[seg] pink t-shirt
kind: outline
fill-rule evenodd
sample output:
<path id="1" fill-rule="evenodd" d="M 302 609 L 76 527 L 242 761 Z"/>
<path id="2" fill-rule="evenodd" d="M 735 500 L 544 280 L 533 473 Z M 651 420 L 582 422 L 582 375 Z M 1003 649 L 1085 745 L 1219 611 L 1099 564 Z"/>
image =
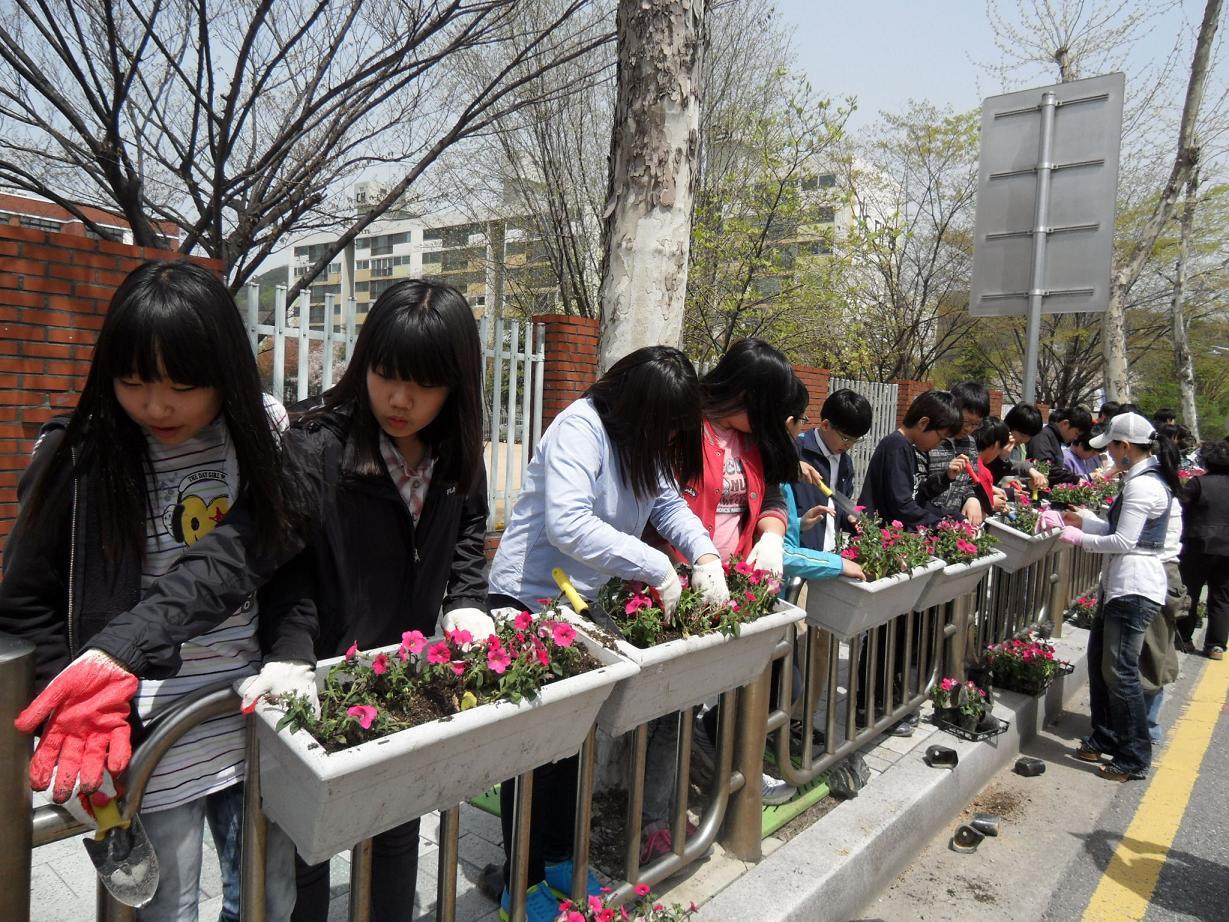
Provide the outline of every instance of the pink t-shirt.
<path id="1" fill-rule="evenodd" d="M 722 492 L 715 511 L 713 542 L 723 560 L 728 560 L 738 547 L 742 526 L 748 512 L 747 481 L 742 461 L 743 451 L 743 435 L 736 430 L 713 426 L 711 432 L 717 445 L 722 449 L 724 457 L 723 466 Z"/>

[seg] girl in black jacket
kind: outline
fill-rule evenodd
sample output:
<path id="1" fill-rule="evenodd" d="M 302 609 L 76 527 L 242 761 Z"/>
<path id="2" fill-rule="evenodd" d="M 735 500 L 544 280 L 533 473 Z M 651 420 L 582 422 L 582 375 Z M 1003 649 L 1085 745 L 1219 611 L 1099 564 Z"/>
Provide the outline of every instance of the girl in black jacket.
<path id="1" fill-rule="evenodd" d="M 277 595 L 282 582 L 298 588 L 315 604 L 321 625 L 317 651 L 322 658 L 339 655 L 354 642 L 362 649 L 398 642 L 409 629 L 434 634 L 440 613 L 444 630 L 466 629 L 476 638 L 487 638 L 495 628 L 484 607 L 487 592 L 484 545 L 487 515 L 486 482 L 482 455 L 481 350 L 472 311 L 459 291 L 439 283 L 407 279 L 381 294 L 362 325 L 352 358 L 341 381 L 295 423 L 286 440 L 298 463 L 316 473 L 306 481 L 316 493 L 307 498 L 309 516 L 317 524 L 305 550 L 270 584 Z M 392 922 L 413 918 L 419 823 L 416 819 L 373 837 L 372 918 Z M 328 861 L 311 867 L 299 862 L 296 920 L 327 920 L 329 901 Z"/>
<path id="2" fill-rule="evenodd" d="M 1229 636 L 1229 439 L 1204 444 L 1200 451 L 1200 460 L 1206 471 L 1203 475 L 1190 478 L 1184 488 L 1183 536 L 1180 562 L 1182 576 L 1191 597 L 1190 614 L 1177 622 L 1177 629 L 1184 643 L 1190 648 L 1197 619 L 1197 608 L 1203 587 L 1207 585 L 1207 625 L 1203 645 L 1205 655 L 1217 660 L 1222 659 Z"/>
<path id="3" fill-rule="evenodd" d="M 45 689 L 16 721 L 19 729 L 42 734 L 29 770 L 33 789 L 45 790 L 54 778 L 53 800 L 81 800 L 104 785 L 104 770 L 119 778 L 131 752 L 130 701 L 138 727 L 191 691 L 228 680 L 254 680 L 264 655 L 287 691 L 310 680 L 314 618 L 311 610 L 283 603 L 278 621 L 266 616 L 250 597 L 209 615 L 192 610 L 177 626 L 180 636 L 152 660 L 134 655 L 149 638 L 166 630 L 155 615 L 120 623 L 117 617 L 136 603 L 242 499 L 247 502 L 251 528 L 272 551 L 286 543 L 287 510 L 276 443 L 250 347 L 234 300 L 214 273 L 188 262 L 152 262 L 135 269 L 116 290 L 99 333 L 87 378 L 74 414 L 46 425 L 18 490 L 22 509 L 6 547 L 0 597 L 0 629 L 36 643 L 36 684 Z M 223 866 L 223 919 L 238 919 L 239 852 L 237 815 L 242 805 L 244 727 L 238 710 L 193 728 L 164 756 L 147 787 L 139 816 L 162 861 L 161 884 L 141 920 L 195 918 L 204 821 L 208 819 Z M 271 826 L 267 890 L 269 919 L 287 919 L 294 896 L 290 840 Z"/>

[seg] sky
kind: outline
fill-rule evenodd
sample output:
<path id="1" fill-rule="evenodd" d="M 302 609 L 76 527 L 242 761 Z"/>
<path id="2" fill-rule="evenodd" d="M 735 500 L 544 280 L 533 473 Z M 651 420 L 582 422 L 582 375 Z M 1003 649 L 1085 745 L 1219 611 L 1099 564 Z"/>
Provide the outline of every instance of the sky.
<path id="1" fill-rule="evenodd" d="M 858 97 L 858 108 L 849 125 L 856 129 L 874 121 L 878 111 L 899 111 L 911 97 L 963 110 L 979 107 L 983 97 L 1004 92 L 995 80 L 975 65 L 974 61 L 995 62 L 999 58 L 983 0 L 777 0 L 778 11 L 785 23 L 795 27 L 794 43 L 798 65 L 804 69 L 817 93 L 835 98 L 851 95 Z M 1192 35 L 1202 16 L 1203 0 L 1183 0 L 1156 22 L 1155 30 L 1133 48 L 1129 64 L 1165 58 L 1185 20 Z M 1001 9 L 1015 10 L 1015 0 L 1002 0 Z M 1058 81 L 1054 71 L 1052 81 L 1045 77 L 1031 86 Z M 1152 3 L 1156 0 L 1131 0 L 1138 3 Z M 1133 67 L 1126 68 L 1130 82 Z"/>

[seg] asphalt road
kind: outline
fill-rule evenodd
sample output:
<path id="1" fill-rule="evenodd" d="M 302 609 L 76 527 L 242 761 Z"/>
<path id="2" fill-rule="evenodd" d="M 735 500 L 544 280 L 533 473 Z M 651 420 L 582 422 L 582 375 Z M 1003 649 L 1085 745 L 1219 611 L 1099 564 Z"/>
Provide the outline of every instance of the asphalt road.
<path id="1" fill-rule="evenodd" d="M 1147 782 L 1115 784 L 1098 778 L 1095 767 L 1074 760 L 1071 749 L 1088 728 L 1086 692 L 1060 719 L 1026 747 L 1025 752 L 1047 760 L 1047 773 L 1031 779 L 1003 771 L 973 799 L 964 815 L 950 824 L 879 899 L 867 906 L 861 917 L 889 922 L 920 920 L 1018 922 L 1229 920 L 1229 704 L 1229 660 L 1217 664 L 1192 656 L 1183 658 L 1183 675 L 1168 691 L 1162 717 L 1167 742 L 1154 756 L 1154 768 Z M 979 810 L 1001 816 L 1001 835 L 986 839 L 974 854 L 950 851 L 949 838 L 957 825 Z"/>

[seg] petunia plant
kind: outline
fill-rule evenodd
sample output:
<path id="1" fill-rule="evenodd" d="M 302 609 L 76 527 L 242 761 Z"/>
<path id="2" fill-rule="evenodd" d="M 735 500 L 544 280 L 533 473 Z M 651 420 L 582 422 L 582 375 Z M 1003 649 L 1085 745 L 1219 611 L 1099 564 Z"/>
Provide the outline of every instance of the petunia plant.
<path id="1" fill-rule="evenodd" d="M 275 697 L 274 704 L 286 710 L 277 727 L 309 731 L 329 752 L 345 748 L 494 701 L 518 701 L 535 698 L 545 684 L 595 668 L 597 664 L 577 636 L 574 626 L 545 614 L 539 617 L 523 611 L 517 617 L 497 622 L 496 632 L 481 640 L 462 630 L 448 632 L 444 638 L 432 641 L 416 630 L 403 633 L 401 646 L 392 652 L 362 653 L 355 643 L 328 673 L 320 694 L 320 717 L 315 716 L 306 699 L 292 694 Z"/>
<path id="2" fill-rule="evenodd" d="M 950 715 L 957 712 L 961 715 L 979 721 L 986 713 L 988 696 L 986 692 L 972 681 L 963 682 L 951 677 L 944 677 L 931 688 L 930 696 L 936 711 L 945 712 Z"/>
<path id="3" fill-rule="evenodd" d="M 707 605 L 689 583 L 690 569 L 681 565 L 676 568 L 683 589 L 672 618 L 667 622 L 660 600 L 652 589 L 643 583 L 615 578 L 602 585 L 598 595 L 598 605 L 612 617 L 629 643 L 643 649 L 670 639 L 715 632 L 737 637 L 741 625 L 753 621 L 772 610 L 776 603 L 781 583 L 767 571 L 757 569 L 742 561 L 736 560 L 724 565 L 726 581 L 730 592 L 730 603 L 720 606 Z"/>
<path id="4" fill-rule="evenodd" d="M 1032 501 L 1025 495 L 1017 494 L 1016 501 L 1008 503 L 1006 509 L 997 515 L 999 521 L 1008 526 L 1027 535 L 1032 535 L 1037 533 L 1040 514 L 1046 506 Z"/>
<path id="5" fill-rule="evenodd" d="M 1068 665 L 1056 658 L 1054 646 L 1030 631 L 1018 638 L 987 646 L 984 657 L 984 664 L 991 670 L 995 685 L 1035 695 L 1046 687 L 1054 677 L 1069 670 Z"/>
<path id="6" fill-rule="evenodd" d="M 1093 594 L 1078 597 L 1071 602 L 1067 615 L 1070 620 L 1077 626 L 1087 628 L 1092 626 L 1098 606 L 1098 597 Z"/>
<path id="7" fill-rule="evenodd" d="M 653 899 L 648 884 L 637 884 L 635 888 L 635 899 L 617 907 L 607 905 L 604 896 L 592 895 L 581 905 L 565 899 L 559 905 L 559 913 L 555 918 L 555 922 L 687 922 L 697 915 L 699 909 L 694 902 L 685 907 L 680 904 L 666 905 Z M 609 888 L 602 888 L 602 894 L 610 893 Z"/>
<path id="8" fill-rule="evenodd" d="M 853 535 L 842 532 L 837 533 L 837 549 L 841 556 L 860 564 L 868 582 L 908 572 L 929 562 L 931 555 L 928 549 L 925 529 L 908 531 L 898 519 L 886 524 L 877 518 L 864 516 L 856 523 Z"/>
<path id="9" fill-rule="evenodd" d="M 946 520 L 939 523 L 930 530 L 925 539 L 926 547 L 929 554 L 942 560 L 949 564 L 968 563 L 991 552 L 998 540 L 983 529 L 966 521 Z"/>

